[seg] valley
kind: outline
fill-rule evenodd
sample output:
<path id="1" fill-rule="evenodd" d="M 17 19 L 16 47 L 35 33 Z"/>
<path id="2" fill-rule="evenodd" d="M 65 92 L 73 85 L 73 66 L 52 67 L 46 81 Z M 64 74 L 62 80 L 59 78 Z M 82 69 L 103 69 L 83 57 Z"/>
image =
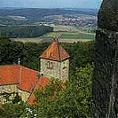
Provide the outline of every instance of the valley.
<path id="1" fill-rule="evenodd" d="M 0 12 L 0 35 L 6 36 L 16 41 L 27 42 L 34 42 L 38 43 L 43 42 L 50 42 L 52 38 L 58 37 L 61 42 L 66 42 L 71 43 L 81 41 L 90 41 L 95 39 L 95 33 L 97 22 L 97 16 L 96 18 L 97 10 L 95 9 L 49 9 L 29 8 L 23 8 L 17 9 L 13 8 L 15 9 L 1 9 Z M 43 31 L 39 30 L 43 27 L 44 30 Z M 21 29 L 26 29 L 25 32 Z M 14 27 L 18 30 L 13 30 L 14 28 Z M 47 28 L 44 27 L 48 27 L 48 31 Z M 52 30 L 53 28 L 53 32 Z M 39 35 L 38 33 L 39 31 Z"/>

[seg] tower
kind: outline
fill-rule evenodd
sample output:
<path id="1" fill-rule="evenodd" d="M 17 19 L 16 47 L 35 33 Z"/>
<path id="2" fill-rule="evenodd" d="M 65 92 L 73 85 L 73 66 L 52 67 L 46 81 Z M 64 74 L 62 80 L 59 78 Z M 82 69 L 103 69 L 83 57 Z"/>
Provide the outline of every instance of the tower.
<path id="1" fill-rule="evenodd" d="M 58 40 L 53 40 L 53 41 L 49 47 L 44 51 L 40 57 L 40 73 L 44 75 L 43 76 L 50 78 L 54 78 L 57 79 L 55 78 L 62 80 L 66 80 L 68 79 L 69 69 L 69 57 L 70 57 L 68 53 L 65 50 L 59 43 Z"/>

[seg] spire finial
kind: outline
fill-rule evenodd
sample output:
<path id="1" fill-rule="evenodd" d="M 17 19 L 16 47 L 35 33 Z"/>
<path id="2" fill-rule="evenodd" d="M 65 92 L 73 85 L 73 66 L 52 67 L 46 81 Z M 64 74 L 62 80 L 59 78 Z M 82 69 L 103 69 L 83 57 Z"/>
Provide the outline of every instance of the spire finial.
<path id="1" fill-rule="evenodd" d="M 19 57 L 18 60 L 18 65 L 20 65 L 21 61 Z"/>
<path id="2" fill-rule="evenodd" d="M 61 39 L 62 34 L 58 33 L 57 33 L 54 39 L 54 41 L 60 42 L 59 41 L 60 37 Z"/>

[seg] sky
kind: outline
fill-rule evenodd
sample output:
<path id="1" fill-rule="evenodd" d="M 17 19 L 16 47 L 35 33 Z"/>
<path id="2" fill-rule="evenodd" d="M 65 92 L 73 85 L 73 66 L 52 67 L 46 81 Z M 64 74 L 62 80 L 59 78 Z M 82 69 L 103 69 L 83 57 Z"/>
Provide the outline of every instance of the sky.
<path id="1" fill-rule="evenodd" d="M 19 7 L 34 8 L 99 8 L 102 0 L 0 0 L 0 8 L 3 7 Z"/>

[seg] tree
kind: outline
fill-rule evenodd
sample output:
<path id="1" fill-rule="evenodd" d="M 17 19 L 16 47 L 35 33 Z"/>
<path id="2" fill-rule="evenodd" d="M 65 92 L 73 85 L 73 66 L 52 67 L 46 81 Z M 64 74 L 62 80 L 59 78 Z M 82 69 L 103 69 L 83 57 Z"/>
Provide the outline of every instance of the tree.
<path id="1" fill-rule="evenodd" d="M 2 93 L 4 94 L 0 94 L 0 97 L 3 97 L 6 102 L 4 104 L 0 105 L 0 118 L 19 118 L 23 113 L 25 111 L 26 105 L 21 99 L 20 96 L 19 97 L 17 93 Z"/>
<path id="2" fill-rule="evenodd" d="M 12 38 L 10 37 L 14 38 L 21 37 L 19 38 L 26 37 L 24 38 L 28 37 L 26 38 L 34 37 L 38 37 L 43 35 L 49 32 L 52 32 L 53 31 L 53 27 L 48 26 L 44 26 L 42 25 L 40 26 L 4 26 L 0 27 L 0 30 L 1 34 L 5 34 L 9 37 Z"/>
<path id="3" fill-rule="evenodd" d="M 48 118 L 52 117 L 57 118 L 74 118 L 78 117 L 83 118 L 89 118 L 91 115 L 90 106 L 91 108 L 91 83 L 92 73 L 93 69 L 91 65 L 87 64 L 84 68 L 81 68 L 77 69 L 76 73 L 76 77 L 74 76 L 68 81 L 65 83 L 63 85 L 61 81 L 51 81 L 49 85 L 45 88 L 43 90 L 39 90 L 36 92 L 37 104 L 35 107 L 37 116 L 39 118 L 44 118 L 44 117 Z"/>

